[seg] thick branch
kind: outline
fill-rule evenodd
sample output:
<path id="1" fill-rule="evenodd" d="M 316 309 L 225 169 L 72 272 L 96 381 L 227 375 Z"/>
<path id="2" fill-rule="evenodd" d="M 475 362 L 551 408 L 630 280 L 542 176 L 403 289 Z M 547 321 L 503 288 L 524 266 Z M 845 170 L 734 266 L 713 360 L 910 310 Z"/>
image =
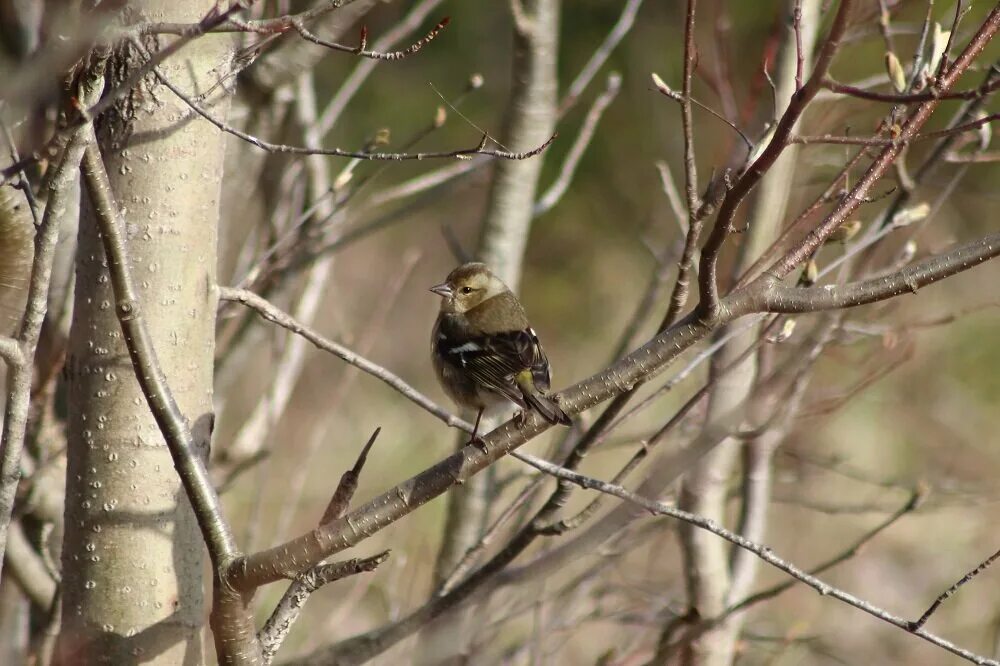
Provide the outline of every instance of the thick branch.
<path id="1" fill-rule="evenodd" d="M 940 254 L 931 256 L 910 265 L 893 274 L 839 286 L 829 286 L 802 288 L 784 286 L 772 275 L 765 273 L 763 277 L 748 289 L 748 297 L 754 300 L 757 306 L 773 313 L 798 313 L 857 306 L 887 299 L 908 292 L 915 293 L 920 288 L 961 272 L 1000 255 L 1000 233 L 995 233 Z"/>
<path id="2" fill-rule="evenodd" d="M 228 580 L 237 589 L 247 590 L 281 579 L 354 545 L 478 472 L 550 427 L 547 423 L 531 413 L 520 428 L 512 419 L 484 437 L 485 447 L 469 446 L 404 482 L 339 520 L 269 550 L 243 558 L 230 566 Z M 683 321 L 609 368 L 563 392 L 559 397 L 561 407 L 569 415 L 577 414 L 613 396 L 626 392 L 638 381 L 649 378 L 663 370 L 686 349 L 709 333 L 708 329 L 692 321 Z"/>

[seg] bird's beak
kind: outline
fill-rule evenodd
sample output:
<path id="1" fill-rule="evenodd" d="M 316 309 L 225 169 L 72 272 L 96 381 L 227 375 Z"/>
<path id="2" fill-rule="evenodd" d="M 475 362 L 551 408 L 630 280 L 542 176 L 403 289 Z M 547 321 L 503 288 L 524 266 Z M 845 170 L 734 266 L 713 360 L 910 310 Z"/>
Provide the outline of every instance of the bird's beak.
<path id="1" fill-rule="evenodd" d="M 437 285 L 430 288 L 430 291 L 440 296 L 445 298 L 449 298 L 454 295 L 454 291 L 450 285 L 446 283 L 441 284 Z"/>

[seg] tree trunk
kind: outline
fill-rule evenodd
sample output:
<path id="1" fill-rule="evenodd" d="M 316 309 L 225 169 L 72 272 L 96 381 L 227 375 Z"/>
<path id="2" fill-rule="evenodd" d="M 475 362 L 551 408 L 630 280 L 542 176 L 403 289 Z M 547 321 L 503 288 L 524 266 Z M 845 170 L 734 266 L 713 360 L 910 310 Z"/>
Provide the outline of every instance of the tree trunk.
<path id="1" fill-rule="evenodd" d="M 204 545 L 165 443 L 140 391 L 122 340 L 101 242 L 89 202 L 85 201 L 78 242 L 76 294 L 67 369 L 69 395 L 67 492 L 63 554 L 63 622 L 56 659 L 62 663 L 114 663 L 201 664 L 202 659 Z M 130 262 L 159 359 L 178 403 L 207 452 L 212 420 L 212 387 L 216 299 L 215 283 L 217 231 L 225 136 L 149 75 L 98 121 L 98 137 L 116 199 L 125 221 Z M 210 88 L 213 68 L 220 68 L 231 46 L 229 37 L 207 36 L 187 45 L 158 69 L 173 83 L 193 95 Z M 148 0 L 132 3 L 126 15 L 133 21 L 197 21 L 214 5 L 210 0 Z M 109 61 L 107 87 L 119 86 L 144 59 L 127 46 Z M 211 113 L 225 119 L 228 100 L 211 106 Z"/>

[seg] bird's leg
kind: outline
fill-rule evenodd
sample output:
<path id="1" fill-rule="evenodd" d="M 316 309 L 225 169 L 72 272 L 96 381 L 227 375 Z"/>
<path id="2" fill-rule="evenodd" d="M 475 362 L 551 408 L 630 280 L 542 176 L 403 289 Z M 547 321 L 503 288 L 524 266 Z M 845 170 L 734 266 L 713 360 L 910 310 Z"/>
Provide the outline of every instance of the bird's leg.
<path id="1" fill-rule="evenodd" d="M 522 429 L 526 423 L 527 415 L 527 409 L 523 409 L 515 412 L 513 419 L 515 425 L 518 429 Z"/>
<path id="2" fill-rule="evenodd" d="M 485 408 L 480 408 L 478 412 L 473 431 L 469 441 L 467 444 L 472 444 L 481 449 L 484 454 L 488 454 L 488 448 L 484 440 L 478 436 L 478 432 L 482 416 Z"/>

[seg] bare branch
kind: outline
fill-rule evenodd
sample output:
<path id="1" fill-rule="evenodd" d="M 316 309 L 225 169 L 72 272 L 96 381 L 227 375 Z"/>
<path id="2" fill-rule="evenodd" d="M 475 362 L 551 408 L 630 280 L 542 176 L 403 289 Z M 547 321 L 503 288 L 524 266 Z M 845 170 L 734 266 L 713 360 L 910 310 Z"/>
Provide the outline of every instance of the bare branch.
<path id="1" fill-rule="evenodd" d="M 319 137 L 327 135 L 334 126 L 350 102 L 377 66 L 384 61 L 367 59 L 358 63 L 346 78 L 320 115 L 315 126 Z M 432 11 L 441 4 L 443 0 L 422 0 L 414 5 L 398 24 L 384 34 L 375 44 L 373 50 L 378 51 L 387 51 L 418 28 Z"/>
<path id="2" fill-rule="evenodd" d="M 976 129 L 1000 119 L 1000 113 L 995 113 L 945 129 L 916 134 L 904 140 L 900 138 L 888 137 L 859 137 L 828 135 L 811 136 L 803 135 L 795 136 L 790 139 L 790 143 L 805 144 L 826 144 L 880 146 L 903 145 L 915 142 L 949 136 Z"/>
<path id="3" fill-rule="evenodd" d="M 370 51 L 365 49 L 367 41 L 367 28 L 362 28 L 361 41 L 359 47 L 351 47 L 324 40 L 307 29 L 301 20 L 295 19 L 291 22 L 292 27 L 306 40 L 329 49 L 351 53 L 359 56 L 377 60 L 395 61 L 403 59 L 416 53 L 432 40 L 448 25 L 450 18 L 446 17 L 440 21 L 422 38 L 405 49 L 391 52 Z"/>
<path id="4" fill-rule="evenodd" d="M 720 113 L 711 107 L 701 102 L 695 98 L 691 97 L 690 102 L 694 105 L 704 110 L 725 124 L 740 136 L 749 151 L 753 149 L 753 143 L 750 139 L 736 124 Z M 679 103 L 685 99 L 683 94 L 677 92 L 670 88 L 662 78 L 655 72 L 651 76 L 655 87 L 663 95 Z"/>
<path id="5" fill-rule="evenodd" d="M 613 73 L 608 76 L 606 88 L 596 99 L 587 114 L 577 136 L 564 161 L 558 177 L 535 204 L 532 212 L 534 216 L 542 215 L 556 205 L 568 189 L 581 159 L 593 137 L 597 126 L 604 112 L 617 96 L 621 86 L 621 76 L 617 73 Z"/>
<path id="6" fill-rule="evenodd" d="M 990 556 L 976 567 L 938 596 L 928 609 L 921 616 L 921 617 L 910 625 L 910 631 L 919 630 L 941 606 L 946 601 L 957 592 L 960 588 L 984 571 L 998 559 L 1000 559 L 1000 550 Z"/>
<path id="7" fill-rule="evenodd" d="M 388 559 L 390 551 L 387 550 L 371 557 L 319 565 L 300 576 L 290 585 L 265 624 L 257 635 L 262 647 L 262 652 L 265 664 L 270 664 L 312 593 L 327 584 L 361 573 L 373 571 L 381 564 Z"/>
<path id="8" fill-rule="evenodd" d="M 37 348 L 48 305 L 47 297 L 52 275 L 52 269 L 59 229 L 58 221 L 69 205 L 68 194 L 89 139 L 89 125 L 72 131 L 48 185 L 47 203 L 43 217 L 34 239 L 34 256 L 28 286 L 27 301 L 17 337 L 21 347 L 21 362 L 9 368 L 6 390 L 7 394 L 0 444 L 0 568 L 2 564 L 20 472 L 20 465 L 29 415 L 33 369 L 28 359 L 33 357 Z M 104 62 L 95 61 L 94 69 L 84 75 L 79 95 L 86 102 L 98 96 L 104 80 L 98 73 Z"/>
<path id="9" fill-rule="evenodd" d="M 667 198 L 672 212 L 681 226 L 684 233 L 687 234 L 687 215 L 684 214 L 684 207 L 682 203 L 667 162 L 662 160 L 656 162 L 655 165 L 660 176 L 662 189 Z"/>
<path id="10" fill-rule="evenodd" d="M 345 150 L 338 148 L 314 148 L 271 143 L 242 131 L 214 116 L 169 81 L 155 66 L 152 71 L 159 81 L 187 104 L 194 111 L 222 131 L 237 137 L 269 153 L 281 153 L 301 155 L 324 155 L 374 161 L 408 161 L 444 158 L 469 159 L 477 155 L 482 155 L 518 161 L 528 159 L 541 153 L 559 136 L 555 133 L 541 145 L 523 152 L 516 152 L 487 148 L 488 136 L 484 135 L 475 147 L 449 151 L 433 151 L 410 153 L 403 153 Z M 145 57 L 149 57 L 143 46 L 135 38 L 130 43 Z"/>
<path id="11" fill-rule="evenodd" d="M 638 11 L 642 4 L 643 0 L 627 0 L 617 21 L 605 39 L 592 55 L 588 61 L 570 84 L 559 106 L 558 113 L 561 118 L 577 103 L 578 99 L 617 46 L 632 28 Z"/>
<path id="12" fill-rule="evenodd" d="M 697 190 L 698 186 L 697 171 L 693 132 L 691 83 L 697 59 L 697 49 L 694 35 L 697 0 L 688 0 L 685 20 L 681 101 L 682 129 L 684 140 L 685 190 L 689 218 L 693 218 L 699 204 Z M 689 221 L 689 236 L 693 234 L 691 230 L 693 219 Z"/>
<path id="13" fill-rule="evenodd" d="M 903 518 L 916 510 L 924 497 L 924 491 L 919 488 L 913 492 L 905 504 L 876 526 L 863 534 L 842 551 L 809 570 L 809 575 L 817 576 L 830 569 L 857 556 L 865 545 Z M 751 607 L 774 598 L 795 587 L 797 579 L 793 578 L 743 598 L 727 607 L 722 613 L 714 618 L 706 618 L 694 631 L 695 635 L 721 622 L 734 614 L 742 612 Z M 666 651 L 673 649 L 676 645 L 665 646 Z M 685 636 L 686 641 L 692 636 Z M 660 655 L 667 657 L 669 653 Z"/>
<path id="14" fill-rule="evenodd" d="M 986 96 L 1000 88 L 1000 80 L 987 82 L 974 89 L 959 91 L 944 92 L 935 87 L 930 88 L 927 92 L 905 94 L 901 93 L 881 93 L 840 83 L 826 77 L 823 82 L 823 87 L 833 92 L 871 101 L 876 101 L 897 104 L 908 104 L 939 100 L 975 100 Z"/>
<path id="15" fill-rule="evenodd" d="M 655 515 L 664 515 L 684 522 L 722 538 L 736 546 L 752 553 L 767 563 L 814 589 L 821 595 L 831 597 L 921 638 L 958 656 L 978 664 L 999 665 L 998 661 L 976 654 L 945 639 L 918 628 L 911 628 L 911 623 L 875 605 L 828 584 L 788 561 L 776 555 L 771 548 L 749 540 L 703 517 L 680 510 L 664 502 L 657 502 L 635 494 L 618 485 L 609 483 L 568 470 L 536 457 L 521 453 L 521 458 L 547 474 L 573 483 L 581 487 L 614 496 L 643 508 Z"/>
<path id="16" fill-rule="evenodd" d="M 871 303 L 909 292 L 915 293 L 918 289 L 973 267 L 981 263 L 1000 255 L 1000 233 L 995 233 L 945 252 L 914 263 L 890 275 L 839 286 L 829 285 L 820 287 L 796 288 L 783 286 L 770 272 L 763 274 L 759 287 L 751 286 L 747 291 L 757 293 L 764 310 L 777 313 L 798 313 L 856 306 Z"/>
<path id="17" fill-rule="evenodd" d="M 767 271 L 778 278 L 786 276 L 797 266 L 811 256 L 830 234 L 843 224 L 864 200 L 871 188 L 897 159 L 905 143 L 917 135 L 937 106 L 939 100 L 930 100 L 923 103 L 914 110 L 898 132 L 901 143 L 885 147 L 874 160 L 864 174 L 836 208 L 827 215 L 819 226 L 809 232 L 805 238 Z M 942 91 L 947 91 L 969 67 L 975 59 L 984 49 L 1000 28 L 1000 7 L 994 7 L 955 63 L 939 80 L 938 85 Z M 716 238 L 720 246 L 724 238 Z"/>
<path id="18" fill-rule="evenodd" d="M 326 338 L 298 321 L 263 298 L 248 290 L 220 287 L 219 292 L 220 300 L 238 302 L 253 309 L 263 318 L 301 336 L 320 349 L 328 352 L 380 379 L 403 395 L 438 418 L 449 426 L 472 432 L 472 425 L 457 417 L 422 394 L 396 375 L 382 367 L 358 355 L 346 347 Z"/>
<path id="19" fill-rule="evenodd" d="M 777 125 L 767 146 L 756 160 L 743 173 L 726 195 L 719 210 L 713 229 L 702 251 L 699 274 L 700 296 L 699 309 L 703 315 L 710 318 L 716 315 L 719 304 L 718 279 L 718 258 L 725 240 L 734 230 L 733 224 L 738 207 L 783 151 L 802 113 L 821 88 L 821 84 L 840 45 L 853 4 L 853 0 L 841 0 L 835 16 L 809 79 L 796 92 Z"/>
<path id="20" fill-rule="evenodd" d="M 324 524 L 342 516 L 347 509 L 356 490 L 360 474 L 367 459 L 367 455 L 381 431 L 380 426 L 373 433 L 363 448 L 353 468 L 344 473 L 321 519 L 319 524 Z"/>
<path id="21" fill-rule="evenodd" d="M 248 32 L 265 34 L 278 33 L 288 29 L 292 22 L 310 23 L 331 11 L 335 11 L 351 4 L 355 0 L 321 0 L 309 9 L 293 15 L 285 15 L 269 19 L 243 21 L 232 17 L 233 11 L 221 16 L 221 20 L 204 27 L 203 22 L 194 24 L 161 22 L 149 23 L 139 27 L 139 34 L 166 34 L 185 35 L 200 30 L 199 34 L 218 32 Z M 252 2 L 234 2 L 235 11 L 246 9 Z"/>

